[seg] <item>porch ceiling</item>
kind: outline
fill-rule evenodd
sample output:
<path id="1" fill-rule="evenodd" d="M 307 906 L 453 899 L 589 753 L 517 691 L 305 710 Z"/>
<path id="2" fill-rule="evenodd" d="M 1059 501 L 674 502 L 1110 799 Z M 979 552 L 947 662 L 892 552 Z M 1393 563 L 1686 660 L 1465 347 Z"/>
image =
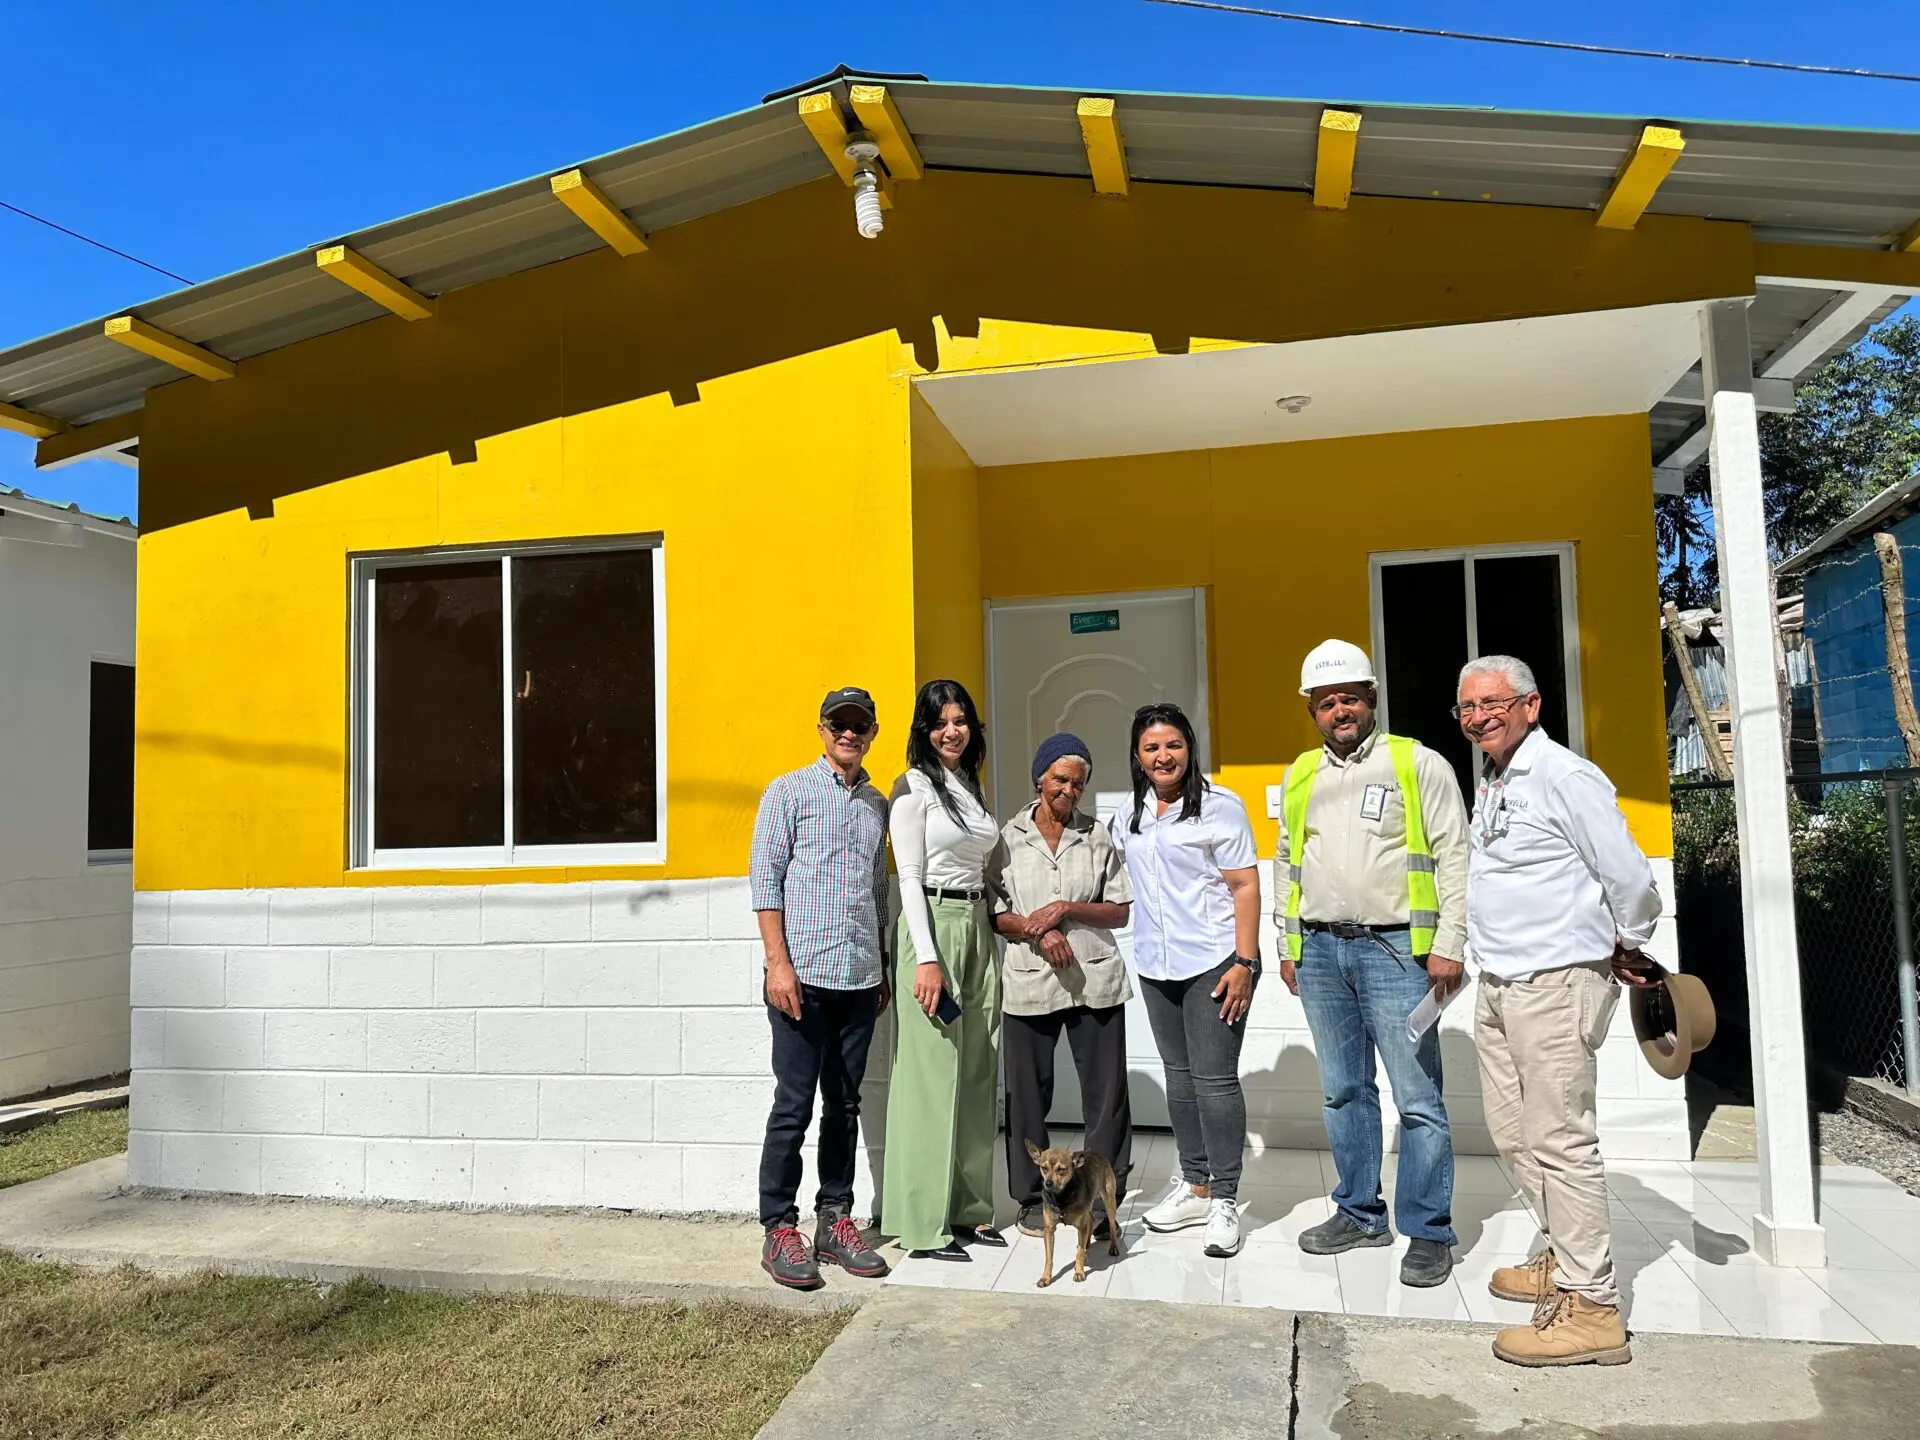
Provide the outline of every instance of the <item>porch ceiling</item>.
<path id="1" fill-rule="evenodd" d="M 943 422 L 978 465 L 988 466 L 1155 453 L 1648 411 L 1698 360 L 1700 348 L 1698 309 L 1690 303 L 1500 322 L 1338 337 L 1281 345 L 1255 345 L 1041 369 L 929 376 L 915 382 Z M 1310 396 L 1310 403 L 1293 414 L 1275 402 L 1289 396 Z"/>

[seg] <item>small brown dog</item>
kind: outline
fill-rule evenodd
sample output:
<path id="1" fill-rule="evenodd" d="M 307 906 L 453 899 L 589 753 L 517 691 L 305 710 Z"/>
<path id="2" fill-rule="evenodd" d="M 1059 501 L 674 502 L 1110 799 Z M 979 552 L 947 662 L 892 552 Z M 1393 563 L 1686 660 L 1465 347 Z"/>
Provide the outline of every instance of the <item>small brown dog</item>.
<path id="1" fill-rule="evenodd" d="M 1095 1201 L 1104 1203 L 1110 1231 L 1109 1255 L 1120 1255 L 1116 1176 L 1108 1159 L 1095 1152 L 1050 1148 L 1042 1151 L 1029 1139 L 1025 1147 L 1039 1169 L 1042 1183 L 1044 1250 L 1044 1271 L 1036 1285 L 1046 1288 L 1053 1279 L 1055 1228 L 1063 1220 L 1077 1229 L 1078 1237 L 1074 1270 L 1075 1282 L 1086 1280 L 1088 1251 L 1095 1221 Z"/>

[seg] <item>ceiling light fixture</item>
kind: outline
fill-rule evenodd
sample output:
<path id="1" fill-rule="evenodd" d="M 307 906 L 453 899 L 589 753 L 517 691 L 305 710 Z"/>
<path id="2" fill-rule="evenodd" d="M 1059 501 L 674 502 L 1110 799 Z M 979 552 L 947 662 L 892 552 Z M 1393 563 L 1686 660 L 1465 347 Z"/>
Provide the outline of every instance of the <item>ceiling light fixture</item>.
<path id="1" fill-rule="evenodd" d="M 1312 397 L 1304 394 L 1282 396 L 1274 402 L 1276 407 L 1291 415 L 1297 415 L 1312 403 Z"/>
<path id="2" fill-rule="evenodd" d="M 860 236 L 869 239 L 877 238 L 885 228 L 879 193 L 879 179 L 876 168 L 879 152 L 879 146 L 868 133 L 861 131 L 850 134 L 844 153 L 855 167 L 853 179 L 855 224 Z"/>

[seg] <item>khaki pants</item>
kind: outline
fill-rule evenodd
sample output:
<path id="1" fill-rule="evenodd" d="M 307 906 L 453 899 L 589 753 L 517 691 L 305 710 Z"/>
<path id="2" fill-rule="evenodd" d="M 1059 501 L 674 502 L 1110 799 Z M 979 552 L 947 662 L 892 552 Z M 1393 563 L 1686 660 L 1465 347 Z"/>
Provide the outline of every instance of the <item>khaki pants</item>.
<path id="1" fill-rule="evenodd" d="M 1619 1303 L 1611 1255 L 1608 1198 L 1596 1126 L 1596 1053 L 1606 1036 L 1621 990 L 1606 961 L 1540 973 L 1530 980 L 1506 981 L 1484 974 L 1480 977 L 1476 1024 L 1485 1113 L 1495 1143 L 1557 1260 L 1559 1287 L 1608 1306 Z"/>

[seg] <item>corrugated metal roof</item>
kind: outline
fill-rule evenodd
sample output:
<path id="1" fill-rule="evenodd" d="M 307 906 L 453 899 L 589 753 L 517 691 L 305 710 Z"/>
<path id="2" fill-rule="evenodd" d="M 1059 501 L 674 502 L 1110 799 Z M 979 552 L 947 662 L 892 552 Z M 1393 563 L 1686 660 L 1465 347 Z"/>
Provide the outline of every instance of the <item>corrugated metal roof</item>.
<path id="1" fill-rule="evenodd" d="M 137 528 L 128 517 L 111 517 L 83 510 L 75 503 L 63 505 L 39 499 L 13 487 L 0 486 L 0 514 L 11 512 L 39 519 L 78 525 L 97 532 L 131 539 L 137 537 Z"/>
<path id="2" fill-rule="evenodd" d="M 1920 134 L 1686 123 L 1686 150 L 1654 201 L 1654 212 L 1747 221 L 1765 238 L 1861 246 L 1883 245 L 1920 215 Z M 1360 194 L 1598 209 L 1645 119 L 1362 104 L 1366 117 L 1353 188 Z M 586 171 L 643 229 L 658 230 L 788 189 L 832 173 L 788 95 L 759 106 L 584 163 Z M 1129 168 L 1140 181 L 1310 189 L 1321 101 L 1118 93 Z M 585 253 L 599 242 L 551 197 L 544 175 L 340 238 L 417 289 L 433 295 Z M 1081 92 L 890 80 L 890 91 L 930 167 L 1068 176 L 1089 174 L 1074 109 Z M 131 313 L 231 359 L 240 360 L 377 317 L 383 310 L 314 269 L 310 250 L 133 306 Z M 0 353 L 0 398 L 78 425 L 137 408 L 146 389 L 179 378 L 174 369 L 103 338 L 97 319 Z M 1763 313 L 1756 319 L 1756 352 L 1761 331 L 1779 333 Z"/>
<path id="3" fill-rule="evenodd" d="M 1802 549 L 1779 564 L 1775 572 L 1782 577 L 1797 573 L 1823 554 L 1851 540 L 1870 529 L 1910 513 L 1920 501 L 1920 470 L 1913 475 L 1886 488 Z"/>

